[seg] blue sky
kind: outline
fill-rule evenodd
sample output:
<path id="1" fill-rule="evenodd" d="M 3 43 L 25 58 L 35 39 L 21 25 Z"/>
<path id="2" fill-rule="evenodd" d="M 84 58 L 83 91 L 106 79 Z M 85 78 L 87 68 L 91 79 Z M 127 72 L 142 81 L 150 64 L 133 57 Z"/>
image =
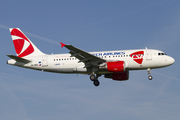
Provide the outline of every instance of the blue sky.
<path id="1" fill-rule="evenodd" d="M 180 81 L 179 77 L 180 57 L 178 52 L 180 51 L 180 1 L 176 0 L 124 0 L 120 1 L 116 0 L 76 0 L 78 1 L 70 0 L 63 1 L 57 0 L 45 1 L 39 0 L 37 1 L 33 0 L 29 1 L 17 0 L 16 2 L 12 0 L 0 2 L 0 38 L 1 42 L 0 47 L 1 60 L 0 79 L 0 120 L 57 120 L 61 119 L 68 120 L 76 119 L 81 120 L 110 120 L 120 120 L 118 119 L 129 120 L 135 119 L 142 120 L 150 120 L 154 119 L 163 120 L 179 120 L 180 116 Z M 50 54 L 54 53 L 66 53 L 70 51 L 61 48 L 59 42 L 63 42 L 67 44 L 71 44 L 86 51 L 119 50 L 149 48 L 162 50 L 171 56 L 175 58 L 176 62 L 171 66 L 164 68 L 152 70 L 153 81 L 149 81 L 147 71 L 130 71 L 130 80 L 121 82 L 105 79 L 102 75 L 99 79 L 101 83 L 99 87 L 94 86 L 87 75 L 61 74 L 50 73 L 26 69 L 5 64 L 8 59 L 7 54 L 16 54 L 8 28 L 10 27 L 19 27 L 42 52 Z"/>

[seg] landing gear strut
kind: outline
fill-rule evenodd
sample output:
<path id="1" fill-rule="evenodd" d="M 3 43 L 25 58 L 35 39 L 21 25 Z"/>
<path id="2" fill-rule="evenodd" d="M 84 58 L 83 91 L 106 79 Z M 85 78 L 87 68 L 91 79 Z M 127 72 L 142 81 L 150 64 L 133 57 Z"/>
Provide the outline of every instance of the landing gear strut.
<path id="1" fill-rule="evenodd" d="M 102 75 L 97 74 L 96 77 L 93 73 L 90 77 L 91 81 L 93 81 L 93 83 L 95 86 L 99 86 L 100 82 L 98 81 L 98 77 Z"/>
<path id="2" fill-rule="evenodd" d="M 148 78 L 150 80 L 154 79 L 153 78 L 150 74 L 151 74 L 150 69 L 149 67 L 147 70 L 148 72 L 148 76 L 149 74 Z"/>

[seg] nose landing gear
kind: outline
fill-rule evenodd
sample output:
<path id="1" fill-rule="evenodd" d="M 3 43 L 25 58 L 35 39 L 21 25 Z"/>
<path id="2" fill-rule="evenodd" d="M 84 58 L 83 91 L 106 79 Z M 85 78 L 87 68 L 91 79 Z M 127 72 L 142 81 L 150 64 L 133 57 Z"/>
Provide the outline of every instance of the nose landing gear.
<path id="1" fill-rule="evenodd" d="M 149 67 L 147 70 L 148 72 L 148 76 L 149 74 L 148 78 L 150 80 L 154 79 L 153 78 L 150 74 L 151 74 L 150 69 Z"/>
<path id="2" fill-rule="evenodd" d="M 102 75 L 97 74 L 96 77 L 93 73 L 90 77 L 90 80 L 94 82 L 93 83 L 95 86 L 99 86 L 100 84 L 99 80 L 98 82 L 98 77 Z"/>

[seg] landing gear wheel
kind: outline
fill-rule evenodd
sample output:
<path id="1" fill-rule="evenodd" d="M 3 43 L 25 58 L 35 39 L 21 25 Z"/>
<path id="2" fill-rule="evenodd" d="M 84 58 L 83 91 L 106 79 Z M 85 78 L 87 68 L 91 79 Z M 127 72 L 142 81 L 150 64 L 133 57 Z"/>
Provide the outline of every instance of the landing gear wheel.
<path id="1" fill-rule="evenodd" d="M 94 74 L 90 76 L 90 80 L 93 81 L 96 79 L 95 75 Z"/>
<path id="2" fill-rule="evenodd" d="M 99 86 L 100 82 L 98 80 L 94 80 L 93 83 L 95 86 Z"/>
<path id="3" fill-rule="evenodd" d="M 149 76 L 148 77 L 149 80 L 152 80 L 154 78 L 150 75 L 151 73 L 150 68 L 148 68 L 147 71 Z"/>
<path id="4" fill-rule="evenodd" d="M 150 74 L 148 77 L 149 80 L 152 80 L 153 78 Z"/>
<path id="5" fill-rule="evenodd" d="M 102 75 L 100 74 L 96 74 L 96 76 L 95 76 L 94 72 L 91 76 L 90 74 L 90 80 L 94 82 L 93 83 L 95 86 L 99 86 L 100 84 L 99 80 L 98 82 L 98 77 Z"/>

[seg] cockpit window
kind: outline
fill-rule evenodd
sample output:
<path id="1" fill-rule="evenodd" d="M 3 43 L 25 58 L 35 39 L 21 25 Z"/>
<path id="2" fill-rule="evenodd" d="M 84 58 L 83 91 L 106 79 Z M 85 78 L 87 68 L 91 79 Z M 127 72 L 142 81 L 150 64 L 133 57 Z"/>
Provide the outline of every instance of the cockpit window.
<path id="1" fill-rule="evenodd" d="M 158 53 L 158 55 L 168 55 L 165 53 Z"/>

